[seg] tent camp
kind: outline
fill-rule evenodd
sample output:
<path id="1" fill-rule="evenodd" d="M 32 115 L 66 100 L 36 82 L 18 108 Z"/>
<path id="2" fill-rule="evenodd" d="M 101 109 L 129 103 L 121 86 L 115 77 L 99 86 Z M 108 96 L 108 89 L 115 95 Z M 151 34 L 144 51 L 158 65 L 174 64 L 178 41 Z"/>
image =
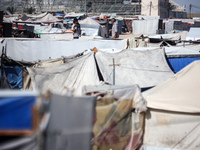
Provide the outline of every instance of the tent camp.
<path id="1" fill-rule="evenodd" d="M 162 150 L 171 149 L 180 150 L 187 149 L 198 150 L 200 146 L 199 144 L 200 142 L 199 136 L 200 136 L 200 92 L 199 93 L 200 85 L 199 75 L 200 73 L 200 61 L 195 61 L 195 62 L 186 67 L 171 78 L 167 80 L 159 85 L 143 93 L 143 95 L 147 102 L 147 107 L 150 109 L 147 113 L 145 121 L 144 149 L 146 150 L 153 149 L 158 149 Z"/>
<path id="2" fill-rule="evenodd" d="M 154 50 L 139 51 L 131 50 L 124 50 L 118 53 L 108 53 L 100 51 L 97 52 L 95 56 L 97 60 L 97 63 L 102 74 L 105 82 L 107 82 L 111 84 L 113 83 L 113 66 L 111 66 L 113 63 L 113 59 L 114 57 L 116 67 L 115 68 L 115 79 L 116 85 L 127 85 L 138 84 L 141 88 L 145 88 L 154 86 L 163 81 L 173 76 L 173 73 L 168 66 L 167 62 L 166 62 L 164 54 L 164 50 L 160 49 L 156 49 Z"/>
<path id="3" fill-rule="evenodd" d="M 81 26 L 82 33 L 84 33 L 89 36 L 94 36 L 98 35 L 99 30 L 100 26 L 101 25 L 92 19 L 88 17 L 87 18 L 79 22 Z"/>

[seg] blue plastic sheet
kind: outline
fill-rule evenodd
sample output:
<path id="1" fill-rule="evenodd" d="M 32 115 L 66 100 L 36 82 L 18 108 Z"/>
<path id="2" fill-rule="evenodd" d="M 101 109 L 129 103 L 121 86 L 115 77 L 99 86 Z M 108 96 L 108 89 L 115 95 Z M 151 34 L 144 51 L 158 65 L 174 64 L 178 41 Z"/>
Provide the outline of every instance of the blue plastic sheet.
<path id="1" fill-rule="evenodd" d="M 33 128 L 33 107 L 36 101 L 36 97 L 34 96 L 19 96 L 17 97 L 0 97 L 0 130 L 28 130 Z"/>
<path id="2" fill-rule="evenodd" d="M 22 67 L 16 67 L 6 66 L 5 69 L 6 76 L 8 81 L 10 84 L 12 89 L 22 89 L 23 87 L 22 74 L 23 70 L 22 72 Z M 1 74 L 0 72 L 0 76 L 1 78 Z"/>
<path id="3" fill-rule="evenodd" d="M 200 60 L 200 57 L 183 57 L 181 58 L 167 58 L 168 62 L 169 65 L 173 72 L 176 73 L 178 72 L 191 63 L 197 60 Z"/>

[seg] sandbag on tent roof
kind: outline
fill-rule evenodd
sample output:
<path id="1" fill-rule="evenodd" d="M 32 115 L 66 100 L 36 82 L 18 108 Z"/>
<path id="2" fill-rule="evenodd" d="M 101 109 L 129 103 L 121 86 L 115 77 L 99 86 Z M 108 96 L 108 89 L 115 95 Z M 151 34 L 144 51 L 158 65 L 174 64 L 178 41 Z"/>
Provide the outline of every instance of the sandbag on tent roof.
<path id="1" fill-rule="evenodd" d="M 50 90 L 54 93 L 60 94 L 64 93 L 66 88 L 73 89 L 75 89 L 75 95 L 81 95 L 82 93 L 82 87 L 85 85 L 98 85 L 99 83 L 99 79 L 94 58 L 93 53 L 89 53 L 89 54 L 83 56 L 79 58 L 77 58 L 65 64 L 48 67 L 32 68 L 28 68 L 28 71 L 31 77 L 32 82 L 33 86 L 33 89 L 37 89 L 42 92 L 44 93 L 45 92 L 49 89 Z"/>
<path id="2" fill-rule="evenodd" d="M 143 88 L 150 87 L 154 86 L 167 79 L 173 76 L 173 72 L 170 69 L 165 59 L 164 52 L 162 49 L 155 49 L 157 50 L 143 51 L 123 50 L 122 52 L 116 53 L 108 53 L 100 51 L 97 52 L 96 55 L 97 62 L 104 79 L 104 81 L 109 83 L 112 84 L 113 82 L 113 67 L 109 65 L 113 65 L 113 57 L 115 60 L 115 64 L 117 64 L 120 66 L 116 66 L 115 71 L 115 75 L 116 85 L 128 85 L 137 84 L 141 87 Z"/>
<path id="3" fill-rule="evenodd" d="M 150 108 L 146 115 L 145 123 L 144 146 L 144 150 L 150 150 L 154 149 L 163 150 L 170 149 L 181 150 L 186 149 L 199 150 L 199 146 L 200 140 L 199 138 L 200 134 L 200 100 L 200 92 L 199 94 L 200 84 L 199 76 L 200 70 L 200 61 L 197 61 L 186 67 L 171 78 L 152 89 L 149 90 L 143 93 L 143 95 L 147 101 L 147 106 Z"/>
<path id="4" fill-rule="evenodd" d="M 195 62 L 189 65 L 175 75 L 171 78 L 154 88 L 143 93 L 143 94 L 147 100 L 147 106 L 151 108 L 164 110 L 180 112 L 195 113 L 200 113 L 200 91 L 199 93 L 200 85 L 199 75 L 200 73 L 200 61 L 195 61 Z"/>

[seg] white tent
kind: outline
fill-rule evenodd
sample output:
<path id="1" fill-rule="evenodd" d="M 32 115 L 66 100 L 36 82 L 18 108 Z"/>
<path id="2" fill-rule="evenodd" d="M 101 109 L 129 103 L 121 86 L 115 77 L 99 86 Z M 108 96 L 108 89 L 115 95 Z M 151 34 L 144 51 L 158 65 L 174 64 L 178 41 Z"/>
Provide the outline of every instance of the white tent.
<path id="1" fill-rule="evenodd" d="M 78 17 L 86 15 L 83 13 L 78 13 L 72 12 L 70 13 L 69 13 L 65 15 L 65 18 L 70 17 Z"/>
<path id="2" fill-rule="evenodd" d="M 87 17 L 87 18 L 79 22 L 81 25 L 95 25 L 99 26 L 100 24 L 89 17 Z"/>
<path id="3" fill-rule="evenodd" d="M 59 94 L 65 94 L 65 90 L 68 88 L 69 89 L 75 89 L 75 95 L 79 95 L 79 97 L 82 93 L 82 87 L 86 85 L 97 85 L 100 83 L 93 54 L 94 53 L 89 53 L 89 54 L 82 56 L 83 57 L 73 59 L 65 64 L 50 66 L 52 67 L 27 68 L 31 78 L 34 90 L 38 90 L 43 93 L 44 93 L 48 90 L 50 90 L 54 93 Z"/>
<path id="4" fill-rule="evenodd" d="M 113 82 L 113 67 L 111 66 L 113 63 L 113 57 L 115 60 L 115 64 L 117 64 L 116 68 L 115 69 L 115 77 L 116 85 L 128 85 L 137 84 L 141 87 L 143 88 L 150 87 L 154 86 L 167 79 L 173 76 L 173 72 L 170 69 L 165 59 L 164 52 L 164 50 L 160 49 L 156 49 L 154 50 L 144 51 L 124 50 L 118 53 L 108 53 L 100 51 L 97 52 L 96 55 L 97 62 L 100 69 L 100 70 L 103 74 L 104 81 L 109 83 L 112 84 Z"/>
<path id="5" fill-rule="evenodd" d="M 32 18 L 41 18 L 47 15 L 47 12 L 39 14 L 26 14 L 27 17 Z"/>
<path id="6" fill-rule="evenodd" d="M 125 45 L 126 41 L 127 40 L 100 40 L 96 39 L 86 40 L 65 40 L 47 39 L 49 40 L 43 39 L 5 39 L 4 42 L 6 45 L 6 55 L 10 57 L 15 60 L 22 61 L 35 61 L 40 60 L 55 59 L 59 58 L 63 56 L 69 56 L 78 54 L 85 50 L 92 49 L 96 47 L 99 49 L 123 49 Z M 1 49 L 1 45 L 0 43 L 0 47 Z M 0 53 L 1 55 L 1 50 Z"/>
<path id="7" fill-rule="evenodd" d="M 36 21 L 47 23 L 55 22 L 62 21 L 60 20 L 56 17 L 50 14 L 45 15 L 43 18 L 42 18 Z"/>
<path id="8" fill-rule="evenodd" d="M 143 93 L 144 98 L 146 99 L 149 110 L 146 116 L 146 122 L 144 140 L 144 149 L 159 149 L 163 150 L 168 149 L 180 149 L 178 150 L 187 149 L 198 150 L 200 145 L 200 138 L 199 140 L 200 132 L 200 91 L 199 93 L 200 85 L 199 75 L 200 73 L 200 61 L 196 61 L 186 67 L 171 78 L 162 83 L 154 88 L 147 91 Z"/>
<path id="9" fill-rule="evenodd" d="M 200 28 L 196 28 L 192 27 L 191 29 L 190 27 L 190 30 L 186 38 L 186 40 L 190 40 L 195 41 L 200 39 L 200 34 L 199 34 L 200 32 Z"/>
<path id="10" fill-rule="evenodd" d="M 82 33 L 86 33 L 86 35 L 93 36 L 99 35 L 98 34 L 100 26 L 101 25 L 92 19 L 88 17 L 82 21 L 79 22 L 81 26 Z"/>

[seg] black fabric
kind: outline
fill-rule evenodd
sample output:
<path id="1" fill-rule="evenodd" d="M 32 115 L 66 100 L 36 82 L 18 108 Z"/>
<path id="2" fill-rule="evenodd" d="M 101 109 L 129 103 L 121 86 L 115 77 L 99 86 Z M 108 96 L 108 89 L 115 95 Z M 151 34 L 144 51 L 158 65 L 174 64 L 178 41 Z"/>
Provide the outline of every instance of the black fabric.
<path id="1" fill-rule="evenodd" d="M 0 26 L 3 22 L 3 11 L 0 11 Z"/>
<path id="2" fill-rule="evenodd" d="M 158 28 L 158 30 L 162 30 L 162 28 L 163 20 L 161 19 L 159 19 Z"/>
<path id="3" fill-rule="evenodd" d="M 5 73 L 4 69 L 1 69 L 1 75 L 2 73 L 0 80 L 0 89 L 11 89 L 11 86 L 8 81 Z"/>
<path id="4" fill-rule="evenodd" d="M 4 34 L 3 32 L 4 36 L 5 37 L 12 37 L 12 23 L 3 23 L 3 28 Z"/>

